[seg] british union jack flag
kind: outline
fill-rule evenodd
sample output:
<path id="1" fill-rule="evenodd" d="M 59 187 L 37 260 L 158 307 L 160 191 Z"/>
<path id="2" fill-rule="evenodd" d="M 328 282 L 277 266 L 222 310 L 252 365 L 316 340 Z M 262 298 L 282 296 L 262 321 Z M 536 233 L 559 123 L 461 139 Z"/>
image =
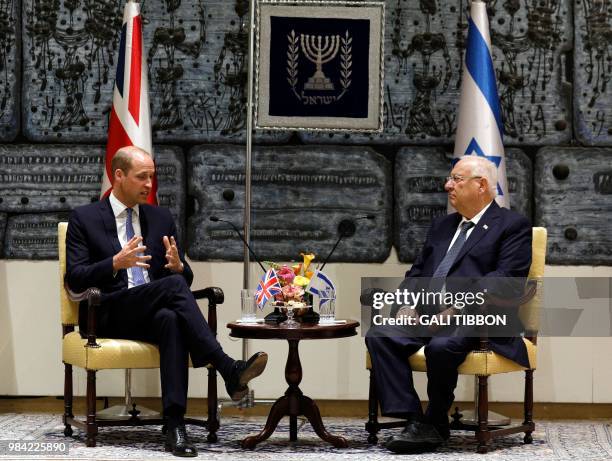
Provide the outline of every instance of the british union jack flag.
<path id="1" fill-rule="evenodd" d="M 118 149 L 127 146 L 136 146 L 147 152 L 153 157 L 151 125 L 150 121 L 146 53 L 144 47 L 142 31 L 142 18 L 140 12 L 140 2 L 128 1 L 125 6 L 120 39 L 112 106 L 110 115 L 105 165 L 105 172 L 102 183 L 100 198 L 106 197 L 110 193 L 112 186 L 113 173 L 111 169 L 111 161 Z M 157 180 L 154 176 L 153 186 L 147 200 L 148 204 L 157 204 Z"/>
<path id="2" fill-rule="evenodd" d="M 262 309 L 266 302 L 275 295 L 282 293 L 280 282 L 274 269 L 270 268 L 263 277 L 259 283 L 255 292 L 256 302 L 259 308 Z"/>

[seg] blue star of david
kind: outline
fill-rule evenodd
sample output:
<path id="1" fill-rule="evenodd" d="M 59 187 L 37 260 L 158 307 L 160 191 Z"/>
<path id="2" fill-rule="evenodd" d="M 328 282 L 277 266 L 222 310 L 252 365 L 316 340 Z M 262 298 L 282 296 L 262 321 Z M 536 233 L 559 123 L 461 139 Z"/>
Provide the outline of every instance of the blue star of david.
<path id="1" fill-rule="evenodd" d="M 482 149 L 477 142 L 475 138 L 472 138 L 467 148 L 463 155 L 475 155 L 483 157 L 492 162 L 499 168 L 502 160 L 502 156 L 492 156 L 486 155 Z M 503 191 L 498 181 L 497 186 L 498 196 L 504 196 Z M 452 162 L 453 167 L 460 159 L 456 157 Z"/>

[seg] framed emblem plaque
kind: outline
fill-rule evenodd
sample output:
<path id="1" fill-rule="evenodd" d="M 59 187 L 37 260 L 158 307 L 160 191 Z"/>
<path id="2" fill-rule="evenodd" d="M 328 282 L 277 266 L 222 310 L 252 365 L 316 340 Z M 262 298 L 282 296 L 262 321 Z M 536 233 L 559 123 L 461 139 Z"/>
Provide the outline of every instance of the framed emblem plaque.
<path id="1" fill-rule="evenodd" d="M 384 40 L 384 1 L 341 2 L 258 0 L 257 5 L 256 70 L 256 128 L 265 129 L 345 131 L 381 131 L 383 124 Z"/>

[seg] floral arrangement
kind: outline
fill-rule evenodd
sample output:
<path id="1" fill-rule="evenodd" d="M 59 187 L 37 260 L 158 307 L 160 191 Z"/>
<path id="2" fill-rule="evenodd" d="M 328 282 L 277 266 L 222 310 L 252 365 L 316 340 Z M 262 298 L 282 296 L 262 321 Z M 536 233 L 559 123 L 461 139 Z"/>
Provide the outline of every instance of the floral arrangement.
<path id="1" fill-rule="evenodd" d="M 310 294 L 304 291 L 309 284 L 314 271 L 310 270 L 311 262 L 315 259 L 315 255 L 311 253 L 308 254 L 300 253 L 303 258 L 303 262 L 291 266 L 278 264 L 273 262 L 266 262 L 270 267 L 274 269 L 281 285 L 281 293 L 275 295 L 275 299 L 273 305 L 278 306 L 290 305 L 294 308 L 299 308 L 311 304 L 312 298 Z"/>

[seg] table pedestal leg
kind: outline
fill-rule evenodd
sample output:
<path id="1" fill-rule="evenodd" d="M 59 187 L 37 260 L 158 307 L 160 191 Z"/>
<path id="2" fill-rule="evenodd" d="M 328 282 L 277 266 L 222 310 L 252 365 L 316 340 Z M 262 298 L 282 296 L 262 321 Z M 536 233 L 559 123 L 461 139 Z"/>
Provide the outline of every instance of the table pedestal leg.
<path id="1" fill-rule="evenodd" d="M 285 395 L 275 402 L 271 409 L 263 430 L 258 434 L 253 436 L 249 436 L 242 440 L 241 444 L 242 448 L 252 449 L 260 442 L 267 439 L 273 433 L 282 417 L 288 414 L 288 398 Z"/>
<path id="2" fill-rule="evenodd" d="M 347 440 L 342 437 L 333 435 L 326 431 L 321 418 L 319 410 L 315 402 L 308 397 L 304 396 L 299 387 L 302 377 L 302 371 L 298 348 L 299 340 L 290 339 L 289 344 L 289 351 L 285 371 L 285 377 L 289 386 L 284 396 L 278 399 L 272 407 L 264 428 L 259 434 L 247 437 L 240 443 L 243 448 L 252 449 L 260 442 L 267 439 L 274 431 L 282 417 L 289 416 L 290 430 L 290 441 L 297 441 L 297 417 L 302 414 L 308 419 L 316 433 L 320 438 L 338 448 L 344 448 L 348 446 Z"/>
<path id="3" fill-rule="evenodd" d="M 297 416 L 293 415 L 290 415 L 290 441 L 297 441 Z"/>
<path id="4" fill-rule="evenodd" d="M 329 433 L 325 428 L 322 421 L 319 410 L 315 402 L 311 399 L 305 396 L 301 396 L 301 412 L 309 421 L 318 436 L 323 440 L 330 443 L 337 448 L 344 448 L 348 447 L 348 443 L 346 439 L 340 436 L 335 436 Z"/>

